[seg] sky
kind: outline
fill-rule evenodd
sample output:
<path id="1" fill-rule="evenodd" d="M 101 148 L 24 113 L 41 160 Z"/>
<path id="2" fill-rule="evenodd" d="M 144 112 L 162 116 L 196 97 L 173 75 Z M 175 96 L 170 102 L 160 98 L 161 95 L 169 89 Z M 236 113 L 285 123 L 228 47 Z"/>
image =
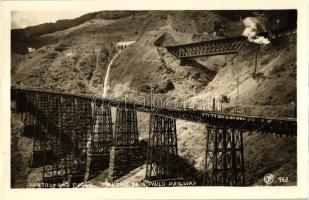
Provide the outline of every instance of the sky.
<path id="1" fill-rule="evenodd" d="M 91 12 L 93 11 L 13 11 L 11 17 L 11 23 L 12 29 L 21 28 L 23 28 L 49 22 L 56 22 L 57 20 L 64 19 L 70 19 L 78 17 L 87 13 Z"/>

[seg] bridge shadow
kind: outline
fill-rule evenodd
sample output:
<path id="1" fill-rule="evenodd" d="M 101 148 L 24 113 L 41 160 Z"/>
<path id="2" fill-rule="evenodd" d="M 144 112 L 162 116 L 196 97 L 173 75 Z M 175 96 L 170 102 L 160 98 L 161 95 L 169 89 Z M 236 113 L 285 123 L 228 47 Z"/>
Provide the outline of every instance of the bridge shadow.
<path id="1" fill-rule="evenodd" d="M 182 59 L 181 61 L 181 65 L 185 65 L 193 67 L 199 69 L 207 79 L 209 82 L 213 80 L 215 77 L 217 73 L 216 71 L 212 70 L 211 70 L 206 66 L 195 60 L 194 59 L 186 58 L 187 59 Z"/>
<path id="2" fill-rule="evenodd" d="M 204 172 L 202 172 L 195 168 L 193 164 L 191 163 L 185 158 L 178 155 L 176 156 L 171 154 L 171 155 L 166 157 L 173 158 L 167 161 L 166 161 L 168 166 L 170 166 L 173 170 L 173 177 L 171 182 L 176 182 L 174 183 L 181 181 L 180 185 L 185 184 L 190 182 L 193 184 L 191 185 L 185 185 L 188 186 L 192 186 L 203 185 L 203 178 Z M 148 141 L 143 140 L 139 142 L 142 148 L 142 152 L 144 164 L 146 164 L 147 160 Z M 174 185 L 179 187 L 179 183 L 176 183 L 178 184 L 178 185 Z M 173 183 L 169 184 L 173 186 Z M 155 179 L 152 181 L 156 181 Z"/>
<path id="3" fill-rule="evenodd" d="M 179 156 L 177 157 L 178 161 L 178 167 L 181 178 L 183 178 L 184 183 L 187 182 L 191 182 L 194 184 L 190 186 L 201 186 L 203 185 L 203 177 L 204 173 L 196 169 L 192 164 L 188 162 L 188 160 L 182 157 Z M 191 185 L 187 185 L 189 186 Z"/>
<path id="4" fill-rule="evenodd" d="M 192 182 L 193 184 L 187 186 L 198 186 L 203 184 L 203 173 L 195 168 L 192 163 L 191 163 L 186 159 L 182 157 L 178 156 L 173 156 L 173 159 L 171 155 L 172 160 L 167 161 L 167 165 L 173 166 L 173 170 L 174 168 L 173 174 L 174 178 L 172 178 L 170 182 L 178 182 L 179 180 L 183 183 L 185 183 Z M 120 177 L 115 180 L 116 184 L 118 182 L 124 181 L 126 176 L 135 170 L 141 167 L 146 164 L 147 164 L 147 157 L 148 141 L 144 140 L 140 140 L 138 144 L 136 145 L 140 147 L 140 159 L 139 166 L 135 166 L 134 168 L 130 169 L 130 166 L 128 166 L 128 173 Z M 91 180 L 89 180 L 90 183 L 103 182 L 108 181 L 110 176 L 109 171 L 109 167 L 106 167 L 103 171 Z M 154 177 L 155 178 L 150 181 L 155 181 L 156 183 L 156 178 Z"/>

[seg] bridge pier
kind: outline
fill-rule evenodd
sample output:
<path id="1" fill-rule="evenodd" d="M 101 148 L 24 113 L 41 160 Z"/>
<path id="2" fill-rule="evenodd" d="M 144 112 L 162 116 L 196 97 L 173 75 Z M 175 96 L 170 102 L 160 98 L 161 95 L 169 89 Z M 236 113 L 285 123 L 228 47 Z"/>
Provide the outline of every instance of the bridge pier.
<path id="1" fill-rule="evenodd" d="M 65 182 L 67 177 L 68 170 L 67 165 L 68 167 L 66 155 L 68 150 L 70 146 L 68 142 L 68 138 L 64 134 L 64 129 L 62 129 L 65 124 L 70 124 L 65 115 L 66 111 L 67 105 L 64 98 L 56 95 L 44 95 L 40 96 L 39 115 L 46 132 L 46 137 L 42 141 L 44 147 L 43 150 L 44 159 L 43 160 L 43 170 L 42 174 L 43 180 L 41 182 L 51 184 L 60 184 Z"/>
<path id="2" fill-rule="evenodd" d="M 146 175 L 145 179 L 149 181 L 156 180 L 162 180 L 179 178 L 178 165 L 178 161 L 176 127 L 176 119 L 159 116 L 155 115 L 151 115 L 150 118 L 149 141 L 148 142 L 147 158 Z"/>
<path id="3" fill-rule="evenodd" d="M 55 159 L 51 164 L 47 164 L 50 157 L 48 154 L 44 153 L 43 180 L 44 183 L 55 184 L 69 183 L 67 186 L 71 187 L 75 186 L 84 180 L 84 177 L 86 169 L 87 137 L 89 130 L 91 130 L 91 106 L 90 102 L 72 97 L 54 95 L 45 97 L 47 105 L 43 105 L 44 111 L 42 117 L 46 125 L 47 138 L 43 139 L 43 143 L 44 147 L 50 149 L 54 154 Z"/>
<path id="4" fill-rule="evenodd" d="M 104 107 L 99 107 L 100 105 L 96 105 L 93 103 L 91 104 L 92 114 L 92 120 L 93 124 L 90 132 L 88 132 L 87 141 L 87 154 L 86 165 L 85 180 L 89 180 L 95 177 L 109 167 L 110 152 L 110 148 L 112 145 L 112 136 L 113 132 L 112 127 L 112 122 L 111 107 L 109 106 L 101 105 Z"/>
<path id="5" fill-rule="evenodd" d="M 137 119 L 137 115 L 136 111 L 127 110 L 118 108 L 117 112 L 114 137 L 113 138 L 113 145 L 111 149 L 110 156 L 109 177 L 109 181 L 114 181 L 122 176 L 126 174 L 130 171 L 143 164 L 143 160 L 142 155 L 141 148 L 138 143 L 138 132 Z"/>
<path id="6" fill-rule="evenodd" d="M 44 133 L 40 124 L 38 112 L 40 103 L 37 93 L 33 93 L 31 92 L 27 93 L 20 91 L 16 91 L 11 94 L 15 97 L 13 99 L 16 103 L 16 112 L 21 113 L 22 119 L 24 126 L 23 134 L 20 136 L 33 137 L 34 141 L 33 142 L 33 149 L 31 155 L 30 167 L 39 167 L 44 165 L 44 158 L 46 154 L 49 159 L 45 162 L 50 165 L 55 159 L 55 157 L 52 150 L 47 147 L 51 145 L 45 146 L 47 145 L 43 145 L 43 140 L 47 140 L 49 144 L 52 140 L 48 140 L 48 139 L 46 133 Z"/>
<path id="7" fill-rule="evenodd" d="M 67 163 L 67 179 L 69 187 L 73 187 L 84 181 L 86 172 L 87 150 L 88 135 L 92 132 L 92 110 L 91 103 L 81 99 L 71 98 L 68 102 L 68 107 L 67 111 L 68 117 L 68 123 L 69 127 L 67 127 L 69 139 L 68 143 L 71 143 L 71 148 L 70 145 L 66 145 L 70 147 L 67 151 L 70 152 L 66 155 Z"/>
<path id="8" fill-rule="evenodd" d="M 244 157 L 243 138 L 243 134 L 242 129 L 229 128 L 225 127 L 207 126 L 207 137 L 205 165 L 204 185 L 211 186 L 245 186 L 245 178 Z"/>

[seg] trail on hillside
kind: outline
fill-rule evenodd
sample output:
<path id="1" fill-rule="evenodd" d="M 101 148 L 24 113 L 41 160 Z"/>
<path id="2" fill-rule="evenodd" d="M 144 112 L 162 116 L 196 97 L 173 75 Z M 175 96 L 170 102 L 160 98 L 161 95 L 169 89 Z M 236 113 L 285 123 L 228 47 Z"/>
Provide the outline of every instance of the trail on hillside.
<path id="1" fill-rule="evenodd" d="M 82 77 L 82 80 L 84 84 L 87 88 L 88 90 L 95 94 L 97 93 L 97 91 L 95 87 L 93 87 L 91 79 L 89 83 L 88 84 L 88 80 L 84 77 Z M 78 72 L 82 74 L 83 73 L 79 66 L 81 61 L 80 59 L 75 66 L 74 64 L 74 67 Z"/>
<path id="2" fill-rule="evenodd" d="M 108 65 L 107 70 L 104 81 L 103 90 L 103 97 L 104 99 L 107 95 L 109 81 L 110 71 L 111 66 L 116 58 L 117 58 L 120 52 L 117 52 L 115 56 L 112 59 Z"/>
<path id="3" fill-rule="evenodd" d="M 98 93 L 97 89 L 92 85 L 94 85 L 93 81 L 95 80 L 93 80 L 95 76 L 94 76 L 98 69 L 99 69 L 101 60 L 100 58 L 101 52 L 101 48 L 95 48 L 96 58 L 96 62 L 95 66 L 96 66 L 92 76 L 87 87 L 88 87 L 88 88 L 91 92 Z"/>

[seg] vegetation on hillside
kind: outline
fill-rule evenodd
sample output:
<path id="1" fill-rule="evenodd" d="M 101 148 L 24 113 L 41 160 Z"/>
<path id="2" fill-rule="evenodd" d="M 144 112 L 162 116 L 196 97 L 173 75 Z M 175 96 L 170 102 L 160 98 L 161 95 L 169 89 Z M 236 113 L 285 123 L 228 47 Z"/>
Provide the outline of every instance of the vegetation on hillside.
<path id="1" fill-rule="evenodd" d="M 18 30 L 12 30 L 12 85 L 30 87 L 74 93 L 93 93 L 102 94 L 102 86 L 108 64 L 117 52 L 116 43 L 120 41 L 137 41 L 121 52 L 111 67 L 109 97 L 122 98 L 124 94 L 143 95 L 148 98 L 151 90 L 156 97 L 169 98 L 175 100 L 185 100 L 190 107 L 196 105 L 200 108 L 211 107 L 212 98 L 221 99 L 226 96 L 222 109 L 231 112 L 235 112 L 237 91 L 239 92 L 238 111 L 248 114 L 261 114 L 269 116 L 294 116 L 292 101 L 296 103 L 296 37 L 287 37 L 271 41 L 270 45 L 263 47 L 259 59 L 258 73 L 263 74 L 258 81 L 252 77 L 256 45 L 247 44 L 238 55 L 228 55 L 194 59 L 185 66 L 180 66 L 180 61 L 166 50 L 163 46 L 167 44 L 178 44 L 241 35 L 244 28 L 241 20 L 248 16 L 255 16 L 263 22 L 266 30 L 296 26 L 296 11 L 192 11 L 143 11 L 137 12 L 127 11 L 103 12 L 91 13 L 73 20 L 62 20 L 53 24 L 45 24 Z M 296 184 L 296 138 L 281 138 L 253 133 L 246 133 L 245 142 L 245 160 L 249 185 L 265 185 L 261 180 L 266 173 L 272 173 L 284 176 L 288 173 L 291 181 L 287 184 Z M 205 151 L 205 125 L 177 120 L 177 133 L 179 149 L 179 155 L 198 171 L 202 171 L 204 167 Z M 139 125 L 140 139 L 147 140 L 148 134 L 148 116 L 142 112 L 139 116 Z M 153 45 L 164 34 L 166 35 L 161 46 Z M 27 47 L 34 47 L 36 51 L 28 52 Z"/>

